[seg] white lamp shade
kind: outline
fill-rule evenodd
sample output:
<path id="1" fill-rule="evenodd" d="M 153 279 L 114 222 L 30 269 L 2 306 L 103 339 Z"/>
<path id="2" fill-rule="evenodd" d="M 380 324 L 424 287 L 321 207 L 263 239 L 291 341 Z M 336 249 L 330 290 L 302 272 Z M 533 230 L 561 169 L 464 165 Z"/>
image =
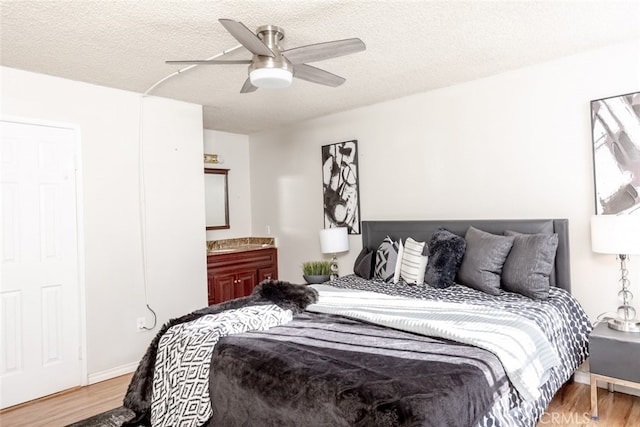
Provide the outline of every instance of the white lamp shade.
<path id="1" fill-rule="evenodd" d="M 333 254 L 347 251 L 349 250 L 348 231 L 346 227 L 339 227 L 337 228 L 331 228 L 320 230 L 320 244 L 322 253 L 331 253 Z"/>
<path id="2" fill-rule="evenodd" d="M 640 254 L 640 215 L 594 215 L 591 219 L 591 243 L 593 252 L 626 255 L 635 254 Z"/>
<path id="3" fill-rule="evenodd" d="M 259 68 L 251 71 L 249 77 L 252 85 L 259 88 L 270 88 L 268 89 L 287 88 L 292 84 L 292 75 L 291 71 L 278 68 Z"/>

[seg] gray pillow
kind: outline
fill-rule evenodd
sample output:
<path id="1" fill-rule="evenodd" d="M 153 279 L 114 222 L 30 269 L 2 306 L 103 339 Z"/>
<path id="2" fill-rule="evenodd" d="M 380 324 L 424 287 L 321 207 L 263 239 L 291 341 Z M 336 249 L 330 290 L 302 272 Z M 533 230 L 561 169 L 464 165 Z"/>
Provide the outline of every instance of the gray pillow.
<path id="1" fill-rule="evenodd" d="M 393 282 L 398 256 L 400 241 L 395 242 L 387 235 L 376 251 L 375 259 L 374 278 L 380 280 L 388 282 Z"/>
<path id="2" fill-rule="evenodd" d="M 374 269 L 374 259 L 375 252 L 368 249 L 369 248 L 364 247 L 356 259 L 354 263 L 354 273 L 358 276 L 368 280 L 373 277 Z"/>
<path id="3" fill-rule="evenodd" d="M 549 295 L 550 282 L 549 278 L 553 268 L 558 242 L 558 234 L 523 234 L 511 231 L 505 231 L 505 236 L 514 236 L 515 240 L 512 248 L 503 267 L 502 276 L 502 288 L 508 291 L 518 293 L 533 299 L 546 300 Z"/>
<path id="4" fill-rule="evenodd" d="M 500 291 L 500 276 L 503 266 L 515 239 L 515 236 L 501 236 L 488 233 L 471 226 L 467 231 L 465 236 L 466 244 L 466 249 L 457 276 L 457 282 L 492 295 L 499 295 Z"/>

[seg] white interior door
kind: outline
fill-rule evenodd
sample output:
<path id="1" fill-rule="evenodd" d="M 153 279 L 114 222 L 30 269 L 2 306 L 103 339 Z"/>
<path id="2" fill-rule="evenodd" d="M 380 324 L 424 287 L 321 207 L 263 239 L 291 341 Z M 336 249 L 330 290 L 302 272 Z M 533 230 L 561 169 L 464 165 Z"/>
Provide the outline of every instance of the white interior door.
<path id="1" fill-rule="evenodd" d="M 3 408 L 73 387 L 81 385 L 79 269 L 76 202 L 76 133 L 74 129 L 4 121 L 0 121 L 1 149 L 1 218 L 2 230 L 0 300 L 0 380 L 1 384 L 0 403 Z"/>

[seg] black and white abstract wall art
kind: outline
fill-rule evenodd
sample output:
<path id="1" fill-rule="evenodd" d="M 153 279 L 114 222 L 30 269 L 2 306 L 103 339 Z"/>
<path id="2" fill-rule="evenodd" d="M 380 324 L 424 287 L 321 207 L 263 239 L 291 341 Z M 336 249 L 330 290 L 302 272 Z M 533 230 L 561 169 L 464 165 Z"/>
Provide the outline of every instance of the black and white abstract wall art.
<path id="1" fill-rule="evenodd" d="M 357 140 L 343 142 L 322 146 L 322 160 L 324 223 L 325 228 L 338 227 L 347 227 L 349 234 L 360 234 L 360 216 L 358 170 Z"/>
<path id="2" fill-rule="evenodd" d="M 592 101 L 591 106 L 596 204 L 596 214 L 640 214 L 640 92 L 636 92 Z"/>

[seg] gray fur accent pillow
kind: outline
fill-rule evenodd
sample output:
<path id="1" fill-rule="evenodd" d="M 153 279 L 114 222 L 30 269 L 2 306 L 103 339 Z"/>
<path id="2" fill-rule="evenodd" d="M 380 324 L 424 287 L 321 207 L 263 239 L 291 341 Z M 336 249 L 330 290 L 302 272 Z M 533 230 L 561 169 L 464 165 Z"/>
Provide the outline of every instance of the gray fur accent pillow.
<path id="1" fill-rule="evenodd" d="M 550 277 L 554 264 L 558 241 L 558 234 L 523 234 L 511 231 L 505 231 L 505 236 L 514 236 L 515 240 L 512 248 L 503 267 L 502 276 L 502 286 L 506 291 L 518 293 L 533 299 L 545 300 L 549 297 Z"/>
<path id="2" fill-rule="evenodd" d="M 435 231 L 428 243 L 428 260 L 425 275 L 425 282 L 431 286 L 437 288 L 445 288 L 453 284 L 464 254 L 466 246 L 466 242 L 464 238 L 453 233 L 443 228 Z"/>
<path id="3" fill-rule="evenodd" d="M 515 236 L 500 236 L 485 232 L 474 227 L 470 226 L 465 234 L 466 248 L 461 265 L 458 271 L 457 279 L 458 283 L 465 285 L 492 295 L 499 295 L 500 291 L 501 274 L 503 266 L 515 239 Z"/>

